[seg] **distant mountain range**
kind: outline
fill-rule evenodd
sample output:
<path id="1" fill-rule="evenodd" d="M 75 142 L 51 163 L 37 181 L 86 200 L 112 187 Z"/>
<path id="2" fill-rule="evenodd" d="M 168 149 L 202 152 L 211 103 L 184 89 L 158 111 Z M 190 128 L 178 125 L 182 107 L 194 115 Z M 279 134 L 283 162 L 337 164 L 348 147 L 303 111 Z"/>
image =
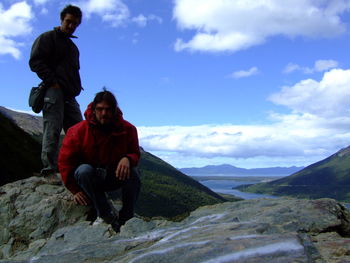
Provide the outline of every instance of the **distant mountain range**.
<path id="1" fill-rule="evenodd" d="M 350 202 L 350 146 L 341 150 L 327 158 L 311 165 L 292 175 L 276 180 L 270 182 L 251 185 L 244 185 L 237 187 L 239 190 L 256 193 L 276 195 L 279 196 L 290 196 L 300 198 L 310 198 L 314 199 L 319 198 L 333 198 L 339 201 Z"/>
<path id="2" fill-rule="evenodd" d="M 193 176 L 204 176 L 221 175 L 250 176 L 286 176 L 294 173 L 304 168 L 305 167 L 298 167 L 294 166 L 290 167 L 280 167 L 260 168 L 256 168 L 250 169 L 240 168 L 227 164 L 220 165 L 210 165 L 199 168 L 184 168 L 178 169 L 182 172 L 188 175 Z"/>

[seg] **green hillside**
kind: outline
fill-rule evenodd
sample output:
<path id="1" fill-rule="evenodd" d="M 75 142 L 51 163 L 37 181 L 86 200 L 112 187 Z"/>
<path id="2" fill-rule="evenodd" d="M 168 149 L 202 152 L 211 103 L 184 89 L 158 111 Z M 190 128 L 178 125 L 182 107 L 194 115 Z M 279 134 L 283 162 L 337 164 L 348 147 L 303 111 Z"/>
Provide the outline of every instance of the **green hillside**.
<path id="1" fill-rule="evenodd" d="M 41 146 L 34 138 L 25 132 L 9 119 L 0 112 L 0 185 L 29 177 L 33 175 L 33 172 L 38 172 L 41 168 L 40 156 Z"/>
<path id="2" fill-rule="evenodd" d="M 142 188 L 136 210 L 137 213 L 147 217 L 162 216 L 171 218 L 185 214 L 201 206 L 225 201 L 225 199 L 219 195 L 213 192 L 209 189 L 190 177 L 182 173 L 164 161 L 149 153 L 142 151 L 142 154 L 139 166 L 142 174 L 141 178 L 142 184 Z"/>
<path id="3" fill-rule="evenodd" d="M 252 185 L 239 186 L 238 189 L 249 192 L 275 195 L 280 196 L 290 196 L 300 198 L 321 198 L 326 197 L 335 199 L 344 202 L 350 202 L 350 146 L 321 161 L 311 165 L 296 173 L 289 176 L 271 182 Z"/>

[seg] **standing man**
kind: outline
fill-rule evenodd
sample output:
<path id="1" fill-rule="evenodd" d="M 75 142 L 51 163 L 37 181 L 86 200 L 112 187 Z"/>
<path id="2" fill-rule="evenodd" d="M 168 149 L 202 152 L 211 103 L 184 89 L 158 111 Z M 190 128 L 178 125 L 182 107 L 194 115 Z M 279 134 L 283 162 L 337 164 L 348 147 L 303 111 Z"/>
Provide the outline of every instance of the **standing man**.
<path id="1" fill-rule="evenodd" d="M 76 203 L 82 205 L 92 204 L 97 212 L 97 216 L 103 219 L 105 223 L 111 224 L 113 229 L 118 233 L 121 225 L 134 216 L 134 206 L 140 190 L 140 180 L 136 168 L 138 162 L 140 157 L 140 152 L 136 128 L 130 123 L 124 120 L 121 111 L 113 94 L 105 89 L 101 92 L 97 93 L 92 103 L 89 104 L 85 114 L 85 120 L 75 125 L 69 129 L 63 141 L 59 156 L 58 162 L 62 180 L 67 188 L 73 195 Z M 108 201 L 105 192 L 115 190 L 119 188 L 122 188 L 122 201 L 123 205 L 118 217 L 114 209 Z"/>
<path id="2" fill-rule="evenodd" d="M 56 174 L 57 170 L 57 160 L 59 140 L 62 129 L 66 132 L 68 128 L 82 120 L 82 116 L 79 105 L 74 97 L 79 95 L 82 89 L 79 71 L 80 67 L 79 60 L 79 50 L 70 38 L 76 38 L 73 34 L 76 29 L 80 24 L 82 19 L 82 13 L 79 7 L 68 5 L 60 13 L 61 25 L 51 30 L 40 35 L 35 41 L 32 47 L 29 63 L 31 70 L 36 73 L 42 81 L 41 85 L 46 88 L 46 93 L 44 98 L 43 117 L 43 134 L 41 160 L 43 164 L 42 175 L 53 181 L 57 180 Z"/>

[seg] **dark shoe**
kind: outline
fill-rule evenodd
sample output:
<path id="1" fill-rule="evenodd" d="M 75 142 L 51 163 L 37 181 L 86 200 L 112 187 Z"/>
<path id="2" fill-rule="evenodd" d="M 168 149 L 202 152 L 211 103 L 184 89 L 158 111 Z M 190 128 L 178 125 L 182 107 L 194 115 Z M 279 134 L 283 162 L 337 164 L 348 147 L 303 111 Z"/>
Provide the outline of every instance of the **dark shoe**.
<path id="1" fill-rule="evenodd" d="M 44 168 L 40 171 L 40 175 L 44 177 L 57 172 L 55 171 L 57 170 L 50 168 Z"/>
<path id="2" fill-rule="evenodd" d="M 56 185 L 62 185 L 62 182 L 57 174 L 54 170 L 42 170 L 41 172 L 41 176 L 43 176 L 45 182 L 49 184 Z"/>
<path id="3" fill-rule="evenodd" d="M 111 224 L 112 229 L 117 233 L 121 232 L 120 231 L 121 226 L 118 221 L 118 219 L 114 220 Z"/>
<path id="4" fill-rule="evenodd" d="M 121 224 L 120 226 L 119 222 L 119 218 L 118 215 L 112 214 L 111 215 L 104 217 L 102 217 L 103 221 L 108 224 L 110 224 L 113 230 L 117 233 L 121 232 L 120 231 Z"/>

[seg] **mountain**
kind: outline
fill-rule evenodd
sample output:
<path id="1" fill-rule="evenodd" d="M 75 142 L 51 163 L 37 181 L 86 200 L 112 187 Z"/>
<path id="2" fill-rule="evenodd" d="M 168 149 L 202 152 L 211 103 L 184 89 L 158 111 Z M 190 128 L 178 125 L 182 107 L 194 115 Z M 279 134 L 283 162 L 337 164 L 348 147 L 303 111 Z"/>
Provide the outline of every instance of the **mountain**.
<path id="1" fill-rule="evenodd" d="M 157 262 L 170 263 L 219 262 L 245 262 L 249 263 L 266 262 L 272 263 L 283 262 L 313 263 L 332 262 L 350 262 L 349 248 L 350 236 L 350 215 L 347 209 L 339 203 L 332 199 L 298 200 L 289 198 L 248 200 L 237 202 L 227 202 L 199 208 L 194 211 L 186 218 L 179 223 L 158 218 L 150 220 L 138 215 L 128 221 L 117 235 L 106 223 L 93 223 L 88 217 L 89 207 L 76 205 L 67 191 L 61 186 L 47 184 L 38 177 L 32 177 L 0 187 L 0 262 L 9 263 L 143 263 Z"/>
<path id="2" fill-rule="evenodd" d="M 43 122 L 42 117 L 29 114 L 15 111 L 8 109 L 4 107 L 0 106 L 0 113 L 1 113 L 9 119 L 13 121 L 15 124 L 31 135 L 39 141 L 41 141 L 41 137 L 43 128 Z"/>
<path id="3" fill-rule="evenodd" d="M 239 186 L 238 189 L 249 192 L 275 195 L 280 196 L 291 196 L 299 198 L 321 198 L 326 197 L 333 198 L 340 201 L 346 202 L 350 202 L 350 146 L 343 149 L 323 160 L 313 164 L 292 175 L 280 179 L 265 183 L 261 183 L 253 185 L 247 185 Z"/>
<path id="4" fill-rule="evenodd" d="M 252 176 L 263 176 L 261 175 L 270 176 L 278 176 L 289 175 L 298 171 L 304 167 L 298 167 L 294 166 L 290 167 L 282 167 L 260 168 L 255 168 L 251 169 L 239 168 L 231 165 L 225 164 L 220 165 L 210 165 L 199 168 L 184 168 L 178 169 L 186 174 L 191 175 L 203 175 L 201 176 L 210 175 L 221 175 Z"/>
<path id="5" fill-rule="evenodd" d="M 1 112 L 0 113 L 0 185 L 1 185 L 31 176 L 36 172 L 40 171 L 41 164 L 40 159 L 41 146 L 35 139 L 20 128 L 10 119 Z"/>
<path id="6" fill-rule="evenodd" d="M 143 215 L 151 217 L 156 215 L 168 217 L 174 217 L 185 214 L 201 206 L 225 201 L 225 199 L 212 191 L 195 180 L 179 171 L 159 158 L 142 150 L 139 166 L 141 173 L 141 181 L 142 185 L 139 201 L 136 208 L 136 212 L 141 211 Z"/>
<path id="7" fill-rule="evenodd" d="M 141 159 L 139 164 L 139 168 L 142 174 L 141 179 L 142 187 L 136 209 L 137 213 L 147 217 L 161 216 L 176 220 L 185 216 L 191 211 L 201 206 L 218 203 L 226 201 L 223 197 L 215 193 L 195 180 L 182 173 L 172 166 L 153 155 L 141 149 Z M 8 110 L 2 107 L 0 112 L 6 112 L 6 117 L 0 114 L 4 120 L 1 123 L 0 129 L 2 133 L 1 140 L 1 146 L 4 145 L 8 147 L 1 147 L 2 152 L 1 167 L 8 167 L 12 169 L 10 173 L 6 171 L 1 172 L 7 179 L 2 184 L 14 181 L 31 176 L 33 171 L 39 172 L 41 168 L 40 161 L 40 144 L 35 141 L 31 136 L 17 126 L 16 123 L 21 123 L 23 128 L 33 136 L 40 138 L 41 134 L 37 125 L 41 122 L 41 117 L 31 115 Z M 20 165 L 19 158 L 23 158 L 27 163 Z M 8 132 L 6 126 L 12 127 Z M 33 143 L 27 146 L 26 141 Z M 10 142 L 9 138 L 13 139 Z"/>

